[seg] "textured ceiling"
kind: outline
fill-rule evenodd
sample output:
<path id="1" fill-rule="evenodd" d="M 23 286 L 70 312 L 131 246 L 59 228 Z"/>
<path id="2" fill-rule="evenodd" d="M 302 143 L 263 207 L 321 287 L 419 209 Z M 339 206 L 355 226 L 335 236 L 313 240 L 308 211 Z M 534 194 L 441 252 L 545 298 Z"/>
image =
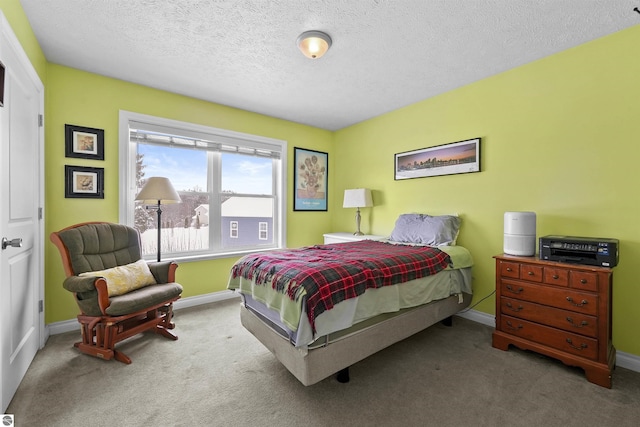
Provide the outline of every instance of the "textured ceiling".
<path id="1" fill-rule="evenodd" d="M 640 13 L 634 11 L 640 0 L 223 0 L 20 0 L 48 61 L 83 70 L 209 101 L 331 130 L 345 127 L 640 23 Z M 297 50 L 296 37 L 305 30 L 321 30 L 331 35 L 334 44 L 325 56 L 316 60 L 306 58 Z"/>

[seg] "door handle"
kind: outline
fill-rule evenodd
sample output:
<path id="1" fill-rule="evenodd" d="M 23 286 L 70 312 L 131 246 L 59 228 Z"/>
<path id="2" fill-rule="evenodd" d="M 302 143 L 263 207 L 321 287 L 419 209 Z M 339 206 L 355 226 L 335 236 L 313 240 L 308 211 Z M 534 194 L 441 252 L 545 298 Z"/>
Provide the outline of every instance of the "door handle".
<path id="1" fill-rule="evenodd" d="M 22 247 L 22 239 L 20 238 L 15 238 L 10 240 L 3 236 L 2 241 L 2 250 L 6 249 L 8 246 L 15 247 Z"/>

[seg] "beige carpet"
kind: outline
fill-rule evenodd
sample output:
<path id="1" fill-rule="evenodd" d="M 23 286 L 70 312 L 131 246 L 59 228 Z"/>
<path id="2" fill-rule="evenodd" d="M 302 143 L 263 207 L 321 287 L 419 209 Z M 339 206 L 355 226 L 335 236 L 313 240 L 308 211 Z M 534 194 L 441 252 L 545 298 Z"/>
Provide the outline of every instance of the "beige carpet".
<path id="1" fill-rule="evenodd" d="M 613 389 L 606 389 L 587 382 L 581 370 L 535 354 L 514 349 L 504 352 L 491 347 L 491 328 L 456 316 L 452 328 L 438 324 L 351 367 L 351 381 L 344 385 L 332 377 L 310 387 L 304 387 L 252 336 L 240 326 L 237 299 L 198 307 L 178 310 L 175 318 L 179 340 L 174 342 L 152 333 L 133 338 L 118 347 L 134 360 L 131 365 L 97 359 L 78 353 L 72 346 L 79 332 L 52 336 L 43 350 L 39 352 L 7 411 L 15 415 L 16 426 L 281 426 L 555 426 L 637 426 L 640 422 L 640 373 L 618 368 L 614 372 Z"/>

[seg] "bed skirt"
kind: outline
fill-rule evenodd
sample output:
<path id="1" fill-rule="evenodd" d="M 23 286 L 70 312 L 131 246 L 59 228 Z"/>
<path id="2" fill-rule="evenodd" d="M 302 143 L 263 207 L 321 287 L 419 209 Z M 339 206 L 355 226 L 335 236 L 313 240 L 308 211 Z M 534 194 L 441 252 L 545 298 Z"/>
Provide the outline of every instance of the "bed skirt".
<path id="1" fill-rule="evenodd" d="M 459 296 L 455 295 L 420 306 L 400 311 L 392 317 L 384 316 L 382 320 L 332 341 L 321 347 L 309 348 L 296 348 L 288 340 L 260 319 L 258 315 L 241 305 L 241 323 L 250 332 L 266 347 L 270 350 L 283 365 L 305 386 L 312 385 L 377 352 L 455 314 L 469 306 L 472 295 L 464 293 L 462 304 Z"/>

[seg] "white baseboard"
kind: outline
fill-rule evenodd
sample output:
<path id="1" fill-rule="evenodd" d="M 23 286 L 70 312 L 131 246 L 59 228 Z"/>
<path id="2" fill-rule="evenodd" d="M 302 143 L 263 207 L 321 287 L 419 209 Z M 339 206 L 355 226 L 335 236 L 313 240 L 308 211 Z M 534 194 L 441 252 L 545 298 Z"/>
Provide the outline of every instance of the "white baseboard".
<path id="1" fill-rule="evenodd" d="M 240 298 L 238 293 L 228 290 L 190 297 L 181 298 L 174 303 L 174 310 L 192 307 L 204 304 L 221 301 L 234 298 Z M 47 337 L 52 335 L 75 331 L 80 331 L 80 325 L 76 319 L 63 321 L 51 323 L 45 326 L 46 330 L 45 332 Z"/>
<path id="2" fill-rule="evenodd" d="M 616 366 L 617 366 L 637 372 L 640 372 L 640 357 L 632 354 L 616 351 Z"/>
<path id="3" fill-rule="evenodd" d="M 640 357 L 632 354 L 616 351 L 616 366 L 631 370 L 636 372 L 640 372 Z M 494 328 L 495 326 L 495 316 L 474 310 L 470 310 L 456 315 Z"/>
<path id="4" fill-rule="evenodd" d="M 222 301 L 235 298 L 240 299 L 239 293 L 229 290 L 221 291 L 207 294 L 190 297 L 182 298 L 174 303 L 174 310 L 192 307 L 204 304 Z"/>
<path id="5" fill-rule="evenodd" d="M 234 298 L 240 298 L 236 292 L 226 290 L 192 297 L 182 298 L 174 303 L 174 309 L 177 310 Z M 636 372 L 640 372 L 640 356 L 638 356 L 618 351 L 616 355 L 616 365 Z M 79 330 L 79 325 L 76 319 L 58 322 L 55 322 L 46 326 L 47 330 L 47 336 Z M 488 326 L 495 328 L 495 316 L 474 310 L 469 310 L 456 315 Z"/>
<path id="6" fill-rule="evenodd" d="M 52 323 L 45 326 L 46 332 L 45 332 L 47 337 L 54 335 L 74 331 L 78 330 L 76 331 L 80 332 L 80 325 L 76 318 L 71 320 L 61 321 Z"/>
<path id="7" fill-rule="evenodd" d="M 455 315 L 492 327 L 493 329 L 495 326 L 495 316 L 481 312 L 472 309 L 470 310 L 461 312 Z"/>

